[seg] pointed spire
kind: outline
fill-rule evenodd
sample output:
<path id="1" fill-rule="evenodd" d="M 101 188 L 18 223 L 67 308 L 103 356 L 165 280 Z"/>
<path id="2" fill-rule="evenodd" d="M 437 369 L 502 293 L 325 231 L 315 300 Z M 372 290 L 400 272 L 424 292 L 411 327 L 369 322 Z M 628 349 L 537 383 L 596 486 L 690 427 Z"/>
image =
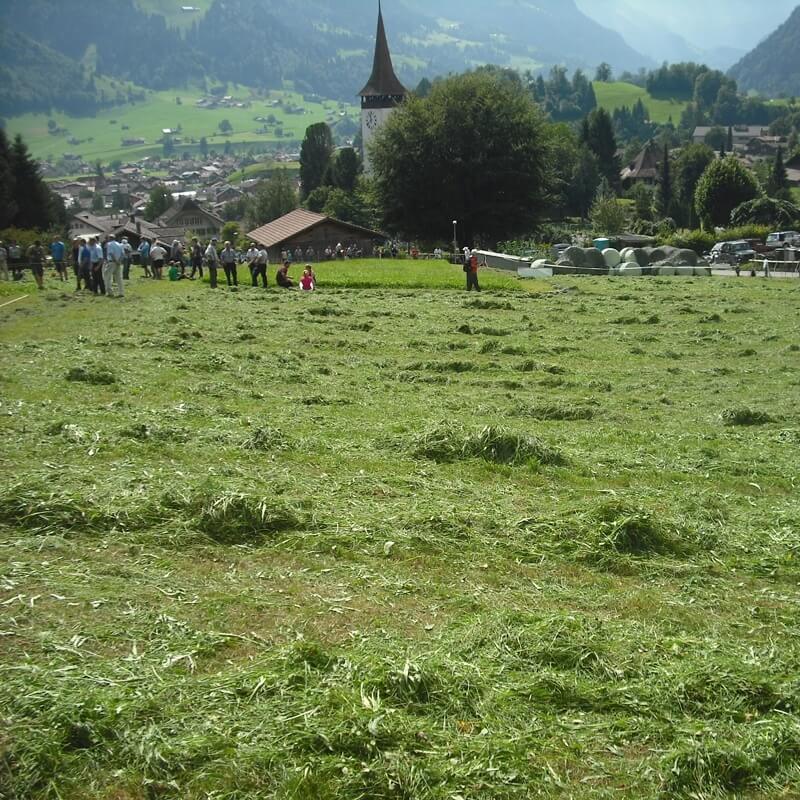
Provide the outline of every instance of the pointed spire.
<path id="1" fill-rule="evenodd" d="M 389 96 L 398 97 L 408 95 L 407 91 L 395 74 L 392 63 L 383 21 L 381 4 L 379 0 L 379 9 L 375 51 L 372 74 L 366 85 L 359 93 L 360 97 L 375 96 Z"/>

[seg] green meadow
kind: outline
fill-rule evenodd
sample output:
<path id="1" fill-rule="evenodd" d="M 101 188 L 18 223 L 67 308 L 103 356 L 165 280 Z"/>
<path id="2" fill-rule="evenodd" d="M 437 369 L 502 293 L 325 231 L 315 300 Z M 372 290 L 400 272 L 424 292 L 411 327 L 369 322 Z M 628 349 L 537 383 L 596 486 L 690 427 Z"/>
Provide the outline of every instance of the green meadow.
<path id="1" fill-rule="evenodd" d="M 640 98 L 648 110 L 651 121 L 661 124 L 667 123 L 671 119 L 676 126 L 686 105 L 683 101 L 653 98 L 644 88 L 624 82 L 616 82 L 606 83 L 595 81 L 593 85 L 598 105 L 611 113 L 614 109 L 626 106 L 631 108 Z"/>
<path id="2" fill-rule="evenodd" d="M 250 97 L 249 90 L 234 86 L 228 91 L 240 101 L 251 100 L 251 107 L 205 109 L 195 104 L 203 95 L 197 90 L 148 92 L 147 102 L 121 106 L 99 112 L 93 117 L 72 117 L 62 114 L 28 114 L 8 119 L 7 129 L 11 135 L 21 134 L 35 157 L 59 159 L 65 152 L 80 155 L 87 161 L 101 160 L 104 164 L 117 159 L 130 161 L 163 153 L 161 130 L 181 128 L 175 152 L 198 152 L 200 138 L 206 137 L 209 149 L 222 151 L 227 140 L 236 145 L 298 147 L 308 126 L 323 121 L 333 124 L 342 118 L 341 112 L 356 120 L 358 110 L 353 106 L 340 106 L 336 101 L 305 102 L 302 95 L 289 91 L 274 91 L 263 97 Z M 48 122 L 51 118 L 68 133 L 55 136 L 48 131 Z M 122 139 L 145 139 L 145 145 L 121 146 Z M 233 129 L 229 134 L 221 134 L 219 123 L 228 119 Z M 274 116 L 276 123 L 266 123 L 254 120 L 256 116 L 268 118 Z M 68 140 L 73 137 L 83 143 L 77 145 L 69 144 Z M 290 108 L 303 109 L 303 113 L 287 113 Z"/>
<path id="3" fill-rule="evenodd" d="M 699 278 L 558 278 L 531 282 L 484 269 L 481 294 L 466 294 L 460 268 L 436 262 L 353 262 L 318 265 L 317 293 L 269 288 L 210 289 L 206 282 L 148 282 L 135 267 L 124 300 L 86 296 L 48 276 L 46 291 L 36 292 L 31 281 L 0 285 L 0 457 L 5 466 L 0 493 L 0 797 L 33 800 L 253 800 L 432 800 L 797 798 L 800 781 L 800 505 L 797 462 L 800 425 L 800 281 Z"/>

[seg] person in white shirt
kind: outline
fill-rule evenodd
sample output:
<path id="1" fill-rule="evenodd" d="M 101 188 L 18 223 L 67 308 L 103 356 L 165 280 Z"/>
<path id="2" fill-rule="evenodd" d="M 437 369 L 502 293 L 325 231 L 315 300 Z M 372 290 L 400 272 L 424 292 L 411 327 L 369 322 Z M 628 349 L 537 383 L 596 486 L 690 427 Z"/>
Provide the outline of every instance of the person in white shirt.
<path id="1" fill-rule="evenodd" d="M 129 280 L 130 276 L 130 271 L 133 249 L 126 237 L 123 237 L 120 243 L 124 251 L 123 260 L 123 280 Z"/>
<path id="2" fill-rule="evenodd" d="M 255 243 L 251 243 L 245 255 L 245 260 L 248 266 L 251 276 L 253 285 L 257 286 L 257 280 L 255 275 L 256 263 L 258 256 L 258 250 Z"/>
<path id="3" fill-rule="evenodd" d="M 264 246 L 254 247 L 255 253 L 254 265 L 252 268 L 252 285 L 257 287 L 259 275 L 263 283 L 263 287 L 267 289 L 267 278 L 268 254 L 265 247 Z"/>
<path id="4" fill-rule="evenodd" d="M 166 249 L 156 240 L 150 250 L 150 255 L 153 277 L 158 280 L 162 279 L 164 263 L 167 253 Z"/>
<path id="5" fill-rule="evenodd" d="M 123 263 L 125 256 L 125 250 L 112 233 L 109 237 L 106 247 L 106 260 L 102 267 L 103 279 L 106 289 L 106 297 L 114 297 L 114 285 L 116 285 L 117 297 L 124 297 L 123 270 Z"/>
<path id="6" fill-rule="evenodd" d="M 219 265 L 219 257 L 216 245 L 217 245 L 217 239 L 213 237 L 204 253 L 204 259 L 209 271 L 210 283 L 211 288 L 217 288 L 217 273 Z"/>

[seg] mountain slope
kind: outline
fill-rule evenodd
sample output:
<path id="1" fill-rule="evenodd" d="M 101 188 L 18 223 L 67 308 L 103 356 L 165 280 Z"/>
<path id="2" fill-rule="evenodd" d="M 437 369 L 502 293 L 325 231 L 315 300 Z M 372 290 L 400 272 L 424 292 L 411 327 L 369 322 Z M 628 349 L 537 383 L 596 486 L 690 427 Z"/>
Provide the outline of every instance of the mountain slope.
<path id="1" fill-rule="evenodd" d="M 778 21 L 786 17 L 795 6 L 797 0 L 772 0 L 767 4 L 756 4 L 749 0 L 672 0 L 667 4 L 654 3 L 650 0 L 577 0 L 578 7 L 585 13 L 603 24 L 618 30 L 633 47 L 648 53 L 658 62 L 699 61 L 720 69 L 727 69 L 774 29 Z"/>
<path id="2" fill-rule="evenodd" d="M 186 17 L 169 16 L 170 22 L 181 21 L 181 29 L 171 28 L 158 10 L 170 7 L 160 0 L 110 0 L 88 3 L 84 0 L 4 0 L 0 5 L 0 23 L 79 63 L 89 53 L 96 72 L 158 90 L 220 80 L 263 88 L 283 88 L 289 83 L 301 92 L 351 100 L 370 72 L 377 10 L 375 0 L 216 0 Z M 384 9 L 390 44 L 400 78 L 412 89 L 422 77 L 433 77 L 489 63 L 521 69 L 548 69 L 553 63 L 590 70 L 608 60 L 617 71 L 654 65 L 651 60 L 628 45 L 618 33 L 603 27 L 580 11 L 573 0 L 498 0 L 490 5 L 483 0 L 392 0 Z M 104 31 L 125 32 L 118 36 L 104 35 Z"/>
<path id="3" fill-rule="evenodd" d="M 800 42 L 800 7 L 798 7 L 778 29 L 736 64 L 729 73 L 737 82 L 740 88 L 745 91 L 754 90 L 769 96 L 785 95 L 792 96 L 800 95 L 800 51 L 797 46 Z"/>

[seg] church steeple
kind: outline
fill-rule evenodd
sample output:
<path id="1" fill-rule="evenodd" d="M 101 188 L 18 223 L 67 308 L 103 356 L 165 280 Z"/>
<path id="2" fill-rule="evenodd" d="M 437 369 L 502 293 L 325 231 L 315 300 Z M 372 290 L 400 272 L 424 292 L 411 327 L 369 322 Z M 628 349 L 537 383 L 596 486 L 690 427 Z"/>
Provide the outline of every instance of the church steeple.
<path id="1" fill-rule="evenodd" d="M 379 1 L 379 9 L 375 49 L 372 74 L 370 78 L 359 94 L 363 98 L 391 98 L 395 103 L 409 94 L 394 72 L 383 20 L 381 6 Z"/>

